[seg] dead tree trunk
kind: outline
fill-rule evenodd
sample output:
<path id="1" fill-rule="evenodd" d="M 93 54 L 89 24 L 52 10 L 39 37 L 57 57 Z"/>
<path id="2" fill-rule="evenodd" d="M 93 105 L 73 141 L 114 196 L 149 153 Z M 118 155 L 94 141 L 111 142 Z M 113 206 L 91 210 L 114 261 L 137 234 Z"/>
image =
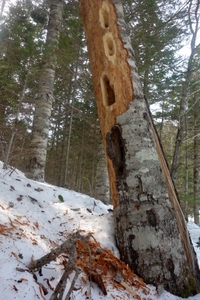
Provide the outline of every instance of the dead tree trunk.
<path id="1" fill-rule="evenodd" d="M 144 97 L 135 62 L 134 54 L 129 39 L 126 34 L 126 28 L 123 15 L 123 10 L 120 0 L 79 0 L 86 35 L 87 43 L 100 122 L 109 175 L 111 192 L 114 209 L 115 232 L 118 246 L 121 254 L 121 258 L 149 283 L 163 285 L 165 289 L 177 295 L 187 296 L 196 293 L 200 290 L 199 271 L 197 260 L 192 247 L 184 219 L 161 147 Z"/>

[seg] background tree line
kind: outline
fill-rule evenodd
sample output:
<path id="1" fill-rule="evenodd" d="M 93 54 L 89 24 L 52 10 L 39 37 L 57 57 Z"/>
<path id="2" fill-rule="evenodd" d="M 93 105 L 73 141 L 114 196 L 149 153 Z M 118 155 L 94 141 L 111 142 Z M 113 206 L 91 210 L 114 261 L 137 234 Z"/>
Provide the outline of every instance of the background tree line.
<path id="1" fill-rule="evenodd" d="M 124 7 L 128 30 L 136 57 L 145 95 L 151 106 L 154 119 L 172 175 L 175 181 L 183 209 L 187 218 L 189 212 L 194 212 L 196 222 L 199 223 L 198 209 L 199 201 L 199 113 L 200 49 L 198 37 L 199 19 L 199 0 L 187 1 L 178 3 L 174 1 L 145 0 L 137 1 L 123 0 Z M 45 180 L 50 183 L 68 188 L 94 196 L 98 196 L 96 177 L 98 166 L 105 167 L 99 161 L 99 145 L 101 141 L 97 111 L 93 91 L 92 81 L 83 30 L 77 1 L 67 1 L 63 7 L 62 24 L 58 47 L 56 51 L 56 67 L 47 151 L 45 175 Z M 0 38 L 0 139 L 0 159 L 7 164 L 12 165 L 26 172 L 28 161 L 31 151 L 32 128 L 41 72 L 44 64 L 44 56 L 45 44 L 48 27 L 50 5 L 54 1 L 36 1 L 25 0 L 9 6 L 9 12 L 2 2 L 1 13 Z M 187 56 L 180 51 L 184 43 L 189 45 Z M 178 156 L 174 156 L 176 148 Z"/>

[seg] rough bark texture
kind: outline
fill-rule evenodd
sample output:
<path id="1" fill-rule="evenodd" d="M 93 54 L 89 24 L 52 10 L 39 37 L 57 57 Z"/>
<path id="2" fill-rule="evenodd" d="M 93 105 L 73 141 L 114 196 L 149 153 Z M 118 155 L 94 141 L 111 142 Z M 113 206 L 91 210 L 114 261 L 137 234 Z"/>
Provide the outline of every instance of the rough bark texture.
<path id="1" fill-rule="evenodd" d="M 39 80 L 38 94 L 35 105 L 35 111 L 33 124 L 32 137 L 30 148 L 31 154 L 30 152 L 29 164 L 26 176 L 32 179 L 40 181 L 44 181 L 45 168 L 46 162 L 47 145 L 49 130 L 49 125 L 51 113 L 53 96 L 53 91 L 55 75 L 56 63 L 56 52 L 58 48 L 60 33 L 62 22 L 62 18 L 63 0 L 51 0 L 50 13 L 48 26 L 47 31 L 47 37 L 46 41 L 45 50 L 43 62 L 43 66 Z"/>
<path id="2" fill-rule="evenodd" d="M 105 155 L 102 143 L 99 145 L 98 156 L 99 156 L 98 159 L 96 175 L 95 196 L 96 198 L 101 200 L 102 202 L 106 204 L 110 204 L 110 190 L 108 174 L 107 168 Z"/>
<path id="3" fill-rule="evenodd" d="M 143 277 L 148 282 L 156 285 L 161 284 L 166 289 L 175 294 L 185 296 L 195 293 L 200 290 L 199 271 L 196 257 L 192 247 L 184 219 L 161 147 L 142 90 L 132 48 L 126 33 L 122 7 L 119 0 L 79 0 L 86 36 L 93 78 L 96 99 L 108 168 L 112 198 L 114 206 L 114 215 L 116 238 L 122 259 L 132 267 L 136 273 Z"/>

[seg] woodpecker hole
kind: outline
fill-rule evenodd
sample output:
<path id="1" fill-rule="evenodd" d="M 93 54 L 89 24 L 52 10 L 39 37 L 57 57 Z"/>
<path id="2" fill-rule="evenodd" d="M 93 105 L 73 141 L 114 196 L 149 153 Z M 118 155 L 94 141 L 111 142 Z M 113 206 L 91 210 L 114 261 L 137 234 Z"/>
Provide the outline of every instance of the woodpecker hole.
<path id="1" fill-rule="evenodd" d="M 115 43 L 113 37 L 111 33 L 106 33 L 103 37 L 103 41 L 105 53 L 109 60 L 113 61 L 114 63 L 113 59 L 115 58 L 116 51 L 116 48 Z"/>
<path id="2" fill-rule="evenodd" d="M 113 44 L 113 39 L 109 37 L 107 37 L 106 41 L 108 49 L 109 56 L 111 56 L 115 53 L 114 42 Z"/>
<path id="3" fill-rule="evenodd" d="M 110 83 L 109 79 L 105 74 L 101 79 L 101 85 L 103 98 L 103 102 L 105 106 L 110 106 L 114 104 L 115 102 L 115 95 L 114 90 Z"/>
<path id="4" fill-rule="evenodd" d="M 125 173 L 125 148 L 123 140 L 121 135 L 121 131 L 119 126 L 118 125 L 114 125 L 107 134 L 106 138 L 107 148 L 107 153 L 108 155 L 112 161 L 115 172 L 117 177 L 122 177 Z"/>
<path id="5" fill-rule="evenodd" d="M 104 2 L 102 7 L 99 12 L 99 17 L 101 25 L 103 28 L 108 29 L 110 24 L 110 17 L 109 13 L 110 9 L 108 5 Z"/>

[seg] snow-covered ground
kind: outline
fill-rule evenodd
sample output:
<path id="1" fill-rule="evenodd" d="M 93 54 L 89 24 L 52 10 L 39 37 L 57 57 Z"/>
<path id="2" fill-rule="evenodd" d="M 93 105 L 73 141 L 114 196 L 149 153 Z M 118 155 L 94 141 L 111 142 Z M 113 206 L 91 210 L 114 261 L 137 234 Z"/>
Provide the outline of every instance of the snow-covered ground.
<path id="1" fill-rule="evenodd" d="M 148 300 L 152 299 L 169 300 L 182 299 L 165 291 L 158 295 L 155 286 L 146 286 L 135 274 L 131 275 L 130 271 L 118 259 L 119 255 L 118 250 L 115 244 L 112 214 L 112 206 L 106 206 L 102 202 L 88 196 L 44 183 L 39 183 L 28 179 L 20 171 L 12 169 L 3 170 L 0 163 L 0 278 L 0 300 L 19 300 L 50 299 L 53 291 L 63 273 L 65 257 L 61 255 L 54 261 L 42 268 L 42 274 L 35 273 L 36 276 L 29 272 L 27 267 L 35 260 L 43 256 L 62 243 L 73 233 L 77 231 L 84 235 L 91 233 L 94 238 L 93 243 L 99 242 L 101 250 L 95 258 L 108 295 L 104 295 L 101 289 L 96 283 L 89 281 L 87 276 L 83 271 L 79 276 L 70 299 L 82 300 L 83 299 L 91 299 L 95 300 L 104 299 L 135 299 Z M 105 272 L 109 266 L 103 263 L 112 263 L 125 273 L 129 274 L 129 279 L 123 278 L 124 285 L 116 282 L 110 268 L 107 275 Z M 193 223 L 189 222 L 188 226 L 194 246 L 200 261 L 200 249 L 196 246 L 200 236 L 200 228 Z M 68 278 L 65 296 L 71 284 L 74 275 L 73 272 Z M 190 300 L 200 300 L 200 294 L 193 297 L 189 297 Z M 98 258 L 103 254 L 102 265 L 98 265 Z M 82 261 L 81 265 L 87 265 L 87 262 Z M 84 250 L 79 248 L 80 251 L 84 254 Z M 102 268 L 104 264 L 104 272 Z"/>

